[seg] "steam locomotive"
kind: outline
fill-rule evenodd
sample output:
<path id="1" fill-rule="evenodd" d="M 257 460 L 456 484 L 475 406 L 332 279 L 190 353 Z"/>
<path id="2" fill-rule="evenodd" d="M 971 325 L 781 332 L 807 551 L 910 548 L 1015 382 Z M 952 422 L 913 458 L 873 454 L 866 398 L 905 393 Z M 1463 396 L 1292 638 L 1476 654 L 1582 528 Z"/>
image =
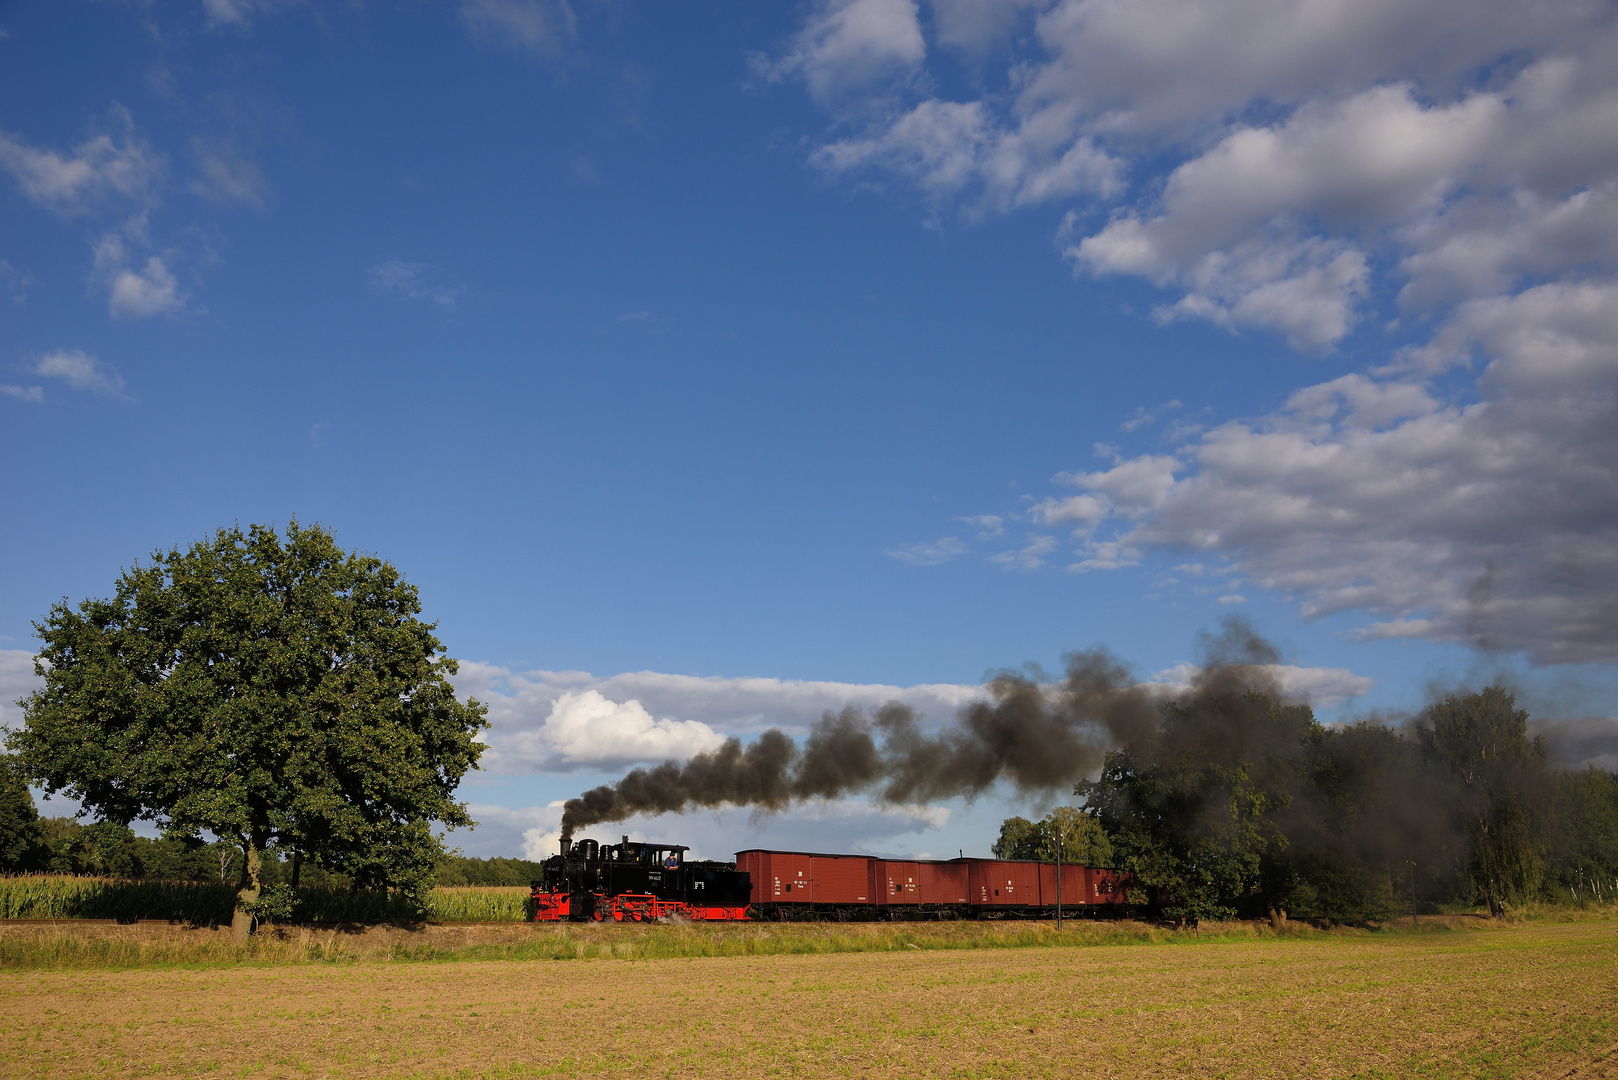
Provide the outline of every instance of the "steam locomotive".
<path id="1" fill-rule="evenodd" d="M 541 879 L 532 883 L 531 908 L 537 921 L 641 921 L 681 918 L 697 921 L 830 919 L 839 921 L 881 919 L 1051 918 L 1060 904 L 1067 915 L 1078 917 L 1119 917 L 1137 914 L 1140 895 L 1127 873 L 1113 869 L 994 859 L 913 860 L 753 849 L 738 852 L 736 863 L 686 860 L 687 846 L 631 842 L 627 836 L 616 846 L 581 839 L 544 862 Z"/>
<path id="2" fill-rule="evenodd" d="M 687 846 L 632 842 L 626 835 L 620 844 L 606 846 L 588 838 L 573 844 L 563 843 L 562 852 L 542 863 L 542 879 L 533 882 L 530 906 L 536 921 L 648 921 L 675 917 L 698 920 L 745 920 L 750 899 L 749 878 L 732 863 L 686 859 Z"/>

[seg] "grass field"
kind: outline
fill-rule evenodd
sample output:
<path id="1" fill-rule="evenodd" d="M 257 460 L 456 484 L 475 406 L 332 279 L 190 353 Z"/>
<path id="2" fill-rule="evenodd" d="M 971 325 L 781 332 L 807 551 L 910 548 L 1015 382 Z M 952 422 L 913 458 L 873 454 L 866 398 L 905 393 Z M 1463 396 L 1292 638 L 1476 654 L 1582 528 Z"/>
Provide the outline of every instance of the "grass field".
<path id="1" fill-rule="evenodd" d="M 1456 932 L 1270 935 L 1246 926 L 1208 937 L 1149 940 L 1158 931 L 1081 927 L 1065 936 L 1084 948 L 1017 938 L 1046 928 L 925 926 L 688 928 L 588 927 L 542 932 L 532 927 L 454 927 L 327 936 L 339 963 L 315 962 L 321 938 L 307 930 L 261 946 L 261 953 L 111 970 L 32 949 L 34 968 L 0 962 L 0 1073 L 8 1076 L 425 1077 L 631 1076 L 636 1077 L 1148 1077 L 1618 1077 L 1618 963 L 1618 921 L 1591 920 Z M 692 949 L 705 939 L 717 950 L 785 944 L 799 951 L 664 959 L 608 959 Z M 529 947 L 604 958 L 565 963 L 521 960 L 522 935 L 539 932 Z M 108 926 L 82 929 L 108 937 L 212 932 Z M 6 927 L 1 938 L 38 938 L 60 929 Z M 1102 944 L 1104 931 L 1133 937 L 1134 944 Z"/>

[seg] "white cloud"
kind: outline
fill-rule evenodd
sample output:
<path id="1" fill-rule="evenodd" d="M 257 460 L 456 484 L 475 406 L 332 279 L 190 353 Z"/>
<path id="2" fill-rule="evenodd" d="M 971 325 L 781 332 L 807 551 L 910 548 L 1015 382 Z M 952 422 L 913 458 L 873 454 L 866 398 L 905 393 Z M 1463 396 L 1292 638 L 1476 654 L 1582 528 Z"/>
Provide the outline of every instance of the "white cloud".
<path id="1" fill-rule="evenodd" d="M 79 350 L 57 350 L 39 358 L 30 368 L 32 373 L 41 377 L 61 380 L 73 389 L 127 401 L 124 379 L 112 366 Z"/>
<path id="2" fill-rule="evenodd" d="M 793 734 L 804 734 L 823 713 L 851 706 L 872 710 L 891 700 L 903 701 L 934 722 L 948 721 L 962 704 L 981 697 L 980 687 L 942 684 L 907 687 L 759 678 L 701 677 L 638 671 L 601 679 L 582 672 L 516 672 L 486 664 L 463 662 L 455 682 L 458 693 L 474 696 L 490 705 L 489 753 L 484 766 L 501 772 L 565 771 L 589 764 L 617 767 L 635 762 L 653 763 L 712 747 L 723 735 L 755 733 L 774 726 Z"/>
<path id="3" fill-rule="evenodd" d="M 576 15 L 566 0 L 461 0 L 460 16 L 473 37 L 549 56 L 558 54 L 578 36 Z"/>
<path id="4" fill-rule="evenodd" d="M 1187 461 L 1133 458 L 1104 473 L 1072 474 L 1069 482 L 1104 492 L 1126 525 L 1113 541 L 1123 547 L 1222 554 L 1260 587 L 1299 597 L 1307 617 L 1362 610 L 1379 617 L 1359 631 L 1365 637 L 1417 637 L 1527 653 L 1537 664 L 1618 659 L 1618 464 L 1618 281 L 1544 284 L 1516 296 L 1469 301 L 1405 370 L 1345 377 L 1299 391 L 1274 415 L 1215 427 L 1187 449 Z M 1441 397 L 1423 375 L 1466 361 L 1476 350 L 1489 358 L 1473 401 Z M 1120 482 L 1130 472 L 1159 478 L 1157 484 Z"/>
<path id="5" fill-rule="evenodd" d="M 989 557 L 989 561 L 1004 568 L 1028 571 L 1042 568 L 1047 564 L 1046 556 L 1056 549 L 1058 545 L 1055 539 L 1049 536 L 1034 536 L 1021 548 L 1011 551 L 997 553 Z"/>
<path id="6" fill-rule="evenodd" d="M 594 689 L 560 693 L 542 724 L 536 730 L 517 732 L 500 750 L 503 759 L 555 763 L 563 768 L 580 765 L 613 766 L 670 759 L 682 760 L 700 752 L 717 748 L 726 738 L 700 720 L 655 719 L 638 700 L 613 702 Z"/>
<path id="7" fill-rule="evenodd" d="M 112 273 L 110 284 L 110 311 L 114 316 L 141 317 L 173 313 L 184 308 L 184 297 L 179 293 L 176 280 L 161 256 L 150 256 L 142 269 L 120 268 Z"/>
<path id="8" fill-rule="evenodd" d="M 35 676 L 33 668 L 34 654 L 28 650 L 0 649 L 0 729 L 20 726 L 22 719 L 22 711 L 15 706 L 16 701 L 26 696 L 42 686 L 43 681 Z"/>
<path id="9" fill-rule="evenodd" d="M 35 147 L 0 132 L 0 166 L 12 175 L 24 195 L 34 203 L 64 216 L 85 215 L 116 195 L 140 207 L 154 203 L 166 169 L 166 160 L 135 133 L 131 113 L 117 106 L 109 114 L 108 125 L 114 132 L 94 135 L 68 152 Z"/>
<path id="10" fill-rule="evenodd" d="M 1124 164 L 1086 137 L 1074 137 L 1071 132 L 1034 125 L 1015 130 L 1002 130 L 982 102 L 960 103 L 929 100 L 865 134 L 829 143 L 814 153 L 812 161 L 830 173 L 855 173 L 876 169 L 903 175 L 935 202 L 962 201 L 977 211 L 1006 211 L 1052 199 L 1084 195 L 1112 196 L 1122 190 Z"/>
<path id="11" fill-rule="evenodd" d="M 852 91 L 870 88 L 910 74 L 925 58 L 926 49 L 914 0 L 822 0 L 782 58 L 757 61 L 758 71 L 770 80 L 801 77 L 812 95 L 822 101 L 832 101 Z"/>
<path id="12" fill-rule="evenodd" d="M 22 386 L 10 384 L 0 384 L 0 393 L 26 402 L 37 403 L 44 400 L 43 388 L 36 386 Z"/>
<path id="13" fill-rule="evenodd" d="M 994 48 L 1003 45 L 1027 13 L 1046 6 L 1046 0 L 931 0 L 934 29 L 940 44 L 960 49 L 975 57 L 981 57 Z"/>
<path id="14" fill-rule="evenodd" d="M 367 275 L 372 290 L 380 294 L 390 294 L 418 300 L 428 300 L 444 310 L 450 310 L 467 290 L 464 284 L 450 285 L 442 282 L 438 271 L 429 264 L 391 259 L 379 262 L 368 270 Z"/>
<path id="15" fill-rule="evenodd" d="M 899 177 L 925 197 L 933 219 L 948 205 L 974 217 L 1056 201 L 1079 201 L 1062 229 L 1064 253 L 1085 274 L 1142 276 L 1172 294 L 1153 311 L 1159 320 L 1200 319 L 1228 328 L 1274 330 L 1300 350 L 1325 351 L 1352 333 L 1375 296 L 1398 292 L 1400 306 L 1414 313 L 1572 275 L 1618 271 L 1618 21 L 1611 6 L 1592 0 L 1555 0 L 1528 10 L 1512 0 L 1486 0 L 1469 8 L 1462 27 L 1446 7 L 1385 0 L 1212 0 L 1189 9 L 1177 0 L 999 0 L 989 3 L 935 0 L 933 25 L 940 41 L 981 58 L 992 48 L 1005 74 L 962 100 L 937 96 L 922 40 L 904 52 L 908 82 L 878 82 L 859 102 L 837 97 L 838 133 L 809 155 L 816 166 L 838 175 Z M 816 8 L 786 64 L 809 65 L 839 6 Z M 1125 176 L 1167 164 L 1166 175 L 1144 175 L 1127 205 Z M 864 84 L 832 78 L 840 89 Z"/>
<path id="16" fill-rule="evenodd" d="M 238 203 L 257 209 L 264 209 L 268 193 L 268 184 L 259 167 L 228 145 L 211 143 L 198 139 L 192 139 L 192 155 L 199 175 L 187 184 L 191 192 L 220 204 Z"/>
<path id="17" fill-rule="evenodd" d="M 1105 500 L 1089 493 L 1071 496 L 1047 498 L 1029 507 L 1028 514 L 1030 520 L 1049 526 L 1073 523 L 1078 531 L 1086 531 L 1107 517 L 1111 505 Z"/>

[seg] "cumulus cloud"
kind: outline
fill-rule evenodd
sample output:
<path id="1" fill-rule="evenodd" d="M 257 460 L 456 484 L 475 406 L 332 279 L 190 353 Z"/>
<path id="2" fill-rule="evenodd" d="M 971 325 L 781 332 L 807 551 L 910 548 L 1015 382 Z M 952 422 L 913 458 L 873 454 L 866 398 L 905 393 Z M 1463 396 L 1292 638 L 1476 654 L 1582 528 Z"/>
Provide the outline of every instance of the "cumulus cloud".
<path id="1" fill-rule="evenodd" d="M 97 133 L 68 152 L 32 146 L 0 131 L 0 167 L 11 174 L 25 198 L 64 217 L 88 214 L 115 197 L 142 207 L 154 203 L 166 169 L 166 160 L 135 133 L 132 115 L 125 109 L 115 106 L 106 122 L 109 132 Z"/>
<path id="2" fill-rule="evenodd" d="M 112 366 L 79 350 L 57 350 L 39 358 L 30 368 L 32 373 L 41 377 L 60 380 L 73 389 L 120 400 L 130 400 L 126 394 L 124 379 Z"/>
<path id="3" fill-rule="evenodd" d="M 905 176 L 934 202 L 964 201 L 975 211 L 1006 211 L 1052 199 L 1087 194 L 1109 197 L 1122 190 L 1124 164 L 1088 139 L 1063 129 L 1030 124 L 1015 130 L 1002 129 L 982 102 L 959 103 L 929 100 L 860 136 L 830 142 L 814 153 L 813 162 L 830 173 L 851 174 L 877 169 Z"/>
<path id="4" fill-rule="evenodd" d="M 136 318 L 177 314 L 185 309 L 186 299 L 169 265 L 170 255 L 150 255 L 141 266 L 138 257 L 131 254 L 130 245 L 120 233 L 106 233 L 96 244 L 94 259 L 96 270 L 108 288 L 110 314 L 116 317 Z M 133 228 L 126 227 L 125 234 L 144 236 L 144 221 L 137 218 Z"/>
<path id="5" fill-rule="evenodd" d="M 1494 650 L 1522 650 L 1536 663 L 1618 660 L 1618 406 L 1618 281 L 1544 284 L 1517 295 L 1470 301 L 1403 368 L 1341 378 L 1300 390 L 1276 414 L 1216 426 L 1176 457 L 1138 457 L 1099 472 L 1065 474 L 1066 481 L 1105 500 L 1120 548 L 1222 554 L 1259 586 L 1299 598 L 1306 617 L 1361 610 L 1377 617 L 1358 631 L 1366 638 L 1422 637 Z M 1429 377 L 1480 355 L 1487 359 L 1474 399 L 1439 394 Z"/>
<path id="6" fill-rule="evenodd" d="M 460 15 L 469 32 L 474 38 L 550 56 L 558 54 L 577 36 L 577 18 L 567 0 L 461 0 Z"/>
<path id="7" fill-rule="evenodd" d="M 929 70 L 925 38 L 908 38 L 900 67 L 923 75 L 863 90 L 864 113 L 848 102 L 861 80 L 826 76 L 839 89 L 836 132 L 809 155 L 816 167 L 839 176 L 899 178 L 924 197 L 935 220 L 947 206 L 973 217 L 1069 202 L 1059 246 L 1080 274 L 1141 276 L 1171 295 L 1153 310 L 1158 321 L 1205 320 L 1232 330 L 1273 330 L 1301 351 L 1329 350 L 1363 323 L 1380 290 L 1413 314 L 1540 283 L 1552 277 L 1618 270 L 1618 124 L 1618 12 L 1597 0 L 1554 0 L 1529 10 L 1510 0 L 1486 0 L 1469 8 L 1462 27 L 1445 7 L 1384 0 L 1213 0 L 1190 9 L 1174 0 L 1000 0 L 978 3 L 935 0 L 930 27 L 939 40 L 1005 72 L 960 98 L 937 93 L 948 73 Z M 812 12 L 783 68 L 808 71 L 849 5 L 831 4 Z"/>
<path id="8" fill-rule="evenodd" d="M 801 735 L 827 710 L 838 711 L 849 705 L 872 710 L 891 700 L 903 701 L 925 716 L 940 722 L 951 717 L 961 705 L 982 696 L 980 687 L 930 683 L 913 687 L 777 679 L 702 677 L 638 671 L 601 679 L 582 672 L 519 672 L 475 662 L 463 662 L 455 682 L 459 692 L 489 703 L 491 727 L 487 735 L 491 750 L 484 764 L 494 772 L 566 771 L 585 766 L 618 767 L 637 762 L 657 762 L 710 748 L 728 734 L 744 735 L 773 727 Z"/>
<path id="9" fill-rule="evenodd" d="M 908 75 L 925 59 L 926 49 L 914 0 L 821 0 L 782 57 L 756 61 L 757 70 L 769 81 L 800 77 L 815 98 L 827 103 L 853 91 L 868 89 Z"/>
<path id="10" fill-rule="evenodd" d="M 621 766 L 638 762 L 682 759 L 720 746 L 725 738 L 700 720 L 655 719 L 638 700 L 613 702 L 594 689 L 560 693 L 538 729 L 517 732 L 499 749 L 505 761 L 524 760 L 565 768 L 578 765 Z"/>

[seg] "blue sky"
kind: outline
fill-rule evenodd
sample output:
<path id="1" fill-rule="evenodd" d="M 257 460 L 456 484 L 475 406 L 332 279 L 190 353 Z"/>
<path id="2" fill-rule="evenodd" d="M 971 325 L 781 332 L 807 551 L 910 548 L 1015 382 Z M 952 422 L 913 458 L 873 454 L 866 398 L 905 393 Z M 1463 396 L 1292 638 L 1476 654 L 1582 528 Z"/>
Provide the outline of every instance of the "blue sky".
<path id="1" fill-rule="evenodd" d="M 987 671 L 1105 642 L 1149 680 L 1196 660 L 1197 634 L 1240 612 L 1282 647 L 1288 684 L 1330 720 L 1411 710 L 1437 687 L 1508 674 L 1538 715 L 1611 732 L 1618 617 L 1618 40 L 1608 6 L 1561 0 L 1530 20 L 1512 4 L 1422 5 L 1221 0 L 1190 10 L 1159 0 L 826 0 L 796 5 L 434 0 L 392 5 L 310 0 L 0 2 L 0 441 L 7 506 L 0 528 L 0 679 L 8 702 L 29 689 L 30 626 L 55 599 L 107 594 L 121 566 L 231 522 L 317 521 L 407 572 L 472 691 L 493 701 L 492 768 L 462 790 L 487 825 L 459 843 L 480 854 L 542 848 L 560 800 L 629 766 L 777 724 L 798 732 L 823 708 L 905 695 L 942 724 Z M 982 850 L 1012 802 L 970 807 L 815 806 L 783 820 L 712 814 L 630 826 L 723 852 L 753 841 L 891 851 Z"/>

